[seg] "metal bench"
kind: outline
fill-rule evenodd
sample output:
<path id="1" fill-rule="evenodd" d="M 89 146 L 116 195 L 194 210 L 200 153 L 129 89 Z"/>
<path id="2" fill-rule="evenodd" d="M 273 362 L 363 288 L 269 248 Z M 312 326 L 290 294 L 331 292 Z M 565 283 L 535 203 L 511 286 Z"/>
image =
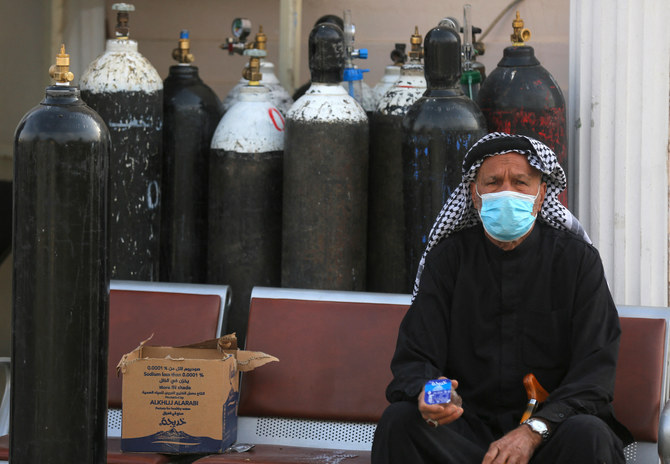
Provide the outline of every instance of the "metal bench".
<path id="1" fill-rule="evenodd" d="M 201 463 L 257 462 L 262 463 L 367 463 L 370 459 L 370 450 L 376 422 L 386 405 L 384 390 L 391 377 L 388 367 L 395 345 L 398 325 L 410 302 L 410 296 L 353 292 L 256 288 L 252 292 L 246 348 L 265 351 L 278 357 L 280 362 L 246 374 L 242 378 L 238 431 L 238 443 L 256 444 L 252 451 L 208 456 L 195 461 Z M 658 449 L 667 457 L 670 440 L 670 412 L 660 414 L 668 396 L 667 373 L 670 309 L 619 306 L 622 334 L 614 403 L 617 416 L 633 433 L 637 441 L 625 449 L 628 463 L 659 463 Z"/>
<path id="2" fill-rule="evenodd" d="M 389 363 L 394 350 L 399 323 L 410 303 L 410 296 L 354 292 L 253 288 L 246 348 L 268 352 L 278 357 L 280 362 L 242 376 L 237 443 L 256 444 L 249 452 L 207 456 L 195 462 L 204 464 L 245 462 L 272 463 L 369 463 L 375 424 L 387 404 L 383 393 L 391 377 Z M 628 463 L 659 463 L 657 444 L 661 406 L 667 399 L 666 371 L 670 315 L 670 310 L 662 308 L 622 307 L 618 308 L 621 316 L 622 335 L 614 404 L 617 415 L 630 429 L 638 441 L 625 449 Z"/>

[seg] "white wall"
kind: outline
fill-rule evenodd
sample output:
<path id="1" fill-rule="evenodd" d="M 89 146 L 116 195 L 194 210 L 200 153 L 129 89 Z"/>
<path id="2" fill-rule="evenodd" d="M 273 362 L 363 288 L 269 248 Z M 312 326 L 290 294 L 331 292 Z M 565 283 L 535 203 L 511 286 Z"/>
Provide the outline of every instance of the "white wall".
<path id="1" fill-rule="evenodd" d="M 618 304 L 668 306 L 668 99 L 670 75 L 670 33 L 667 25 L 670 20 L 670 5 L 667 0 L 618 0 L 614 9 L 608 0 L 573 0 L 571 5 L 572 17 L 571 39 L 572 49 L 571 76 L 574 82 L 570 110 L 572 150 L 578 154 L 578 214 L 600 252 L 614 299 Z"/>

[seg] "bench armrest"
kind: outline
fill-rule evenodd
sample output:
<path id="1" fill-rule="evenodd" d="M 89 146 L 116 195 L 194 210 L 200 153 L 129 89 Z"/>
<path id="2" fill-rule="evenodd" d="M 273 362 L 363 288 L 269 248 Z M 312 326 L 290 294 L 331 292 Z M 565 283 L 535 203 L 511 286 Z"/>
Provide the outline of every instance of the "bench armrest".
<path id="1" fill-rule="evenodd" d="M 0 403 L 0 436 L 6 435 L 9 433 L 10 395 L 10 387 L 11 383 L 10 374 L 10 357 L 0 357 L 0 372 L 3 372 L 6 381 L 3 394 L 1 395 L 2 400 Z"/>
<path id="2" fill-rule="evenodd" d="M 667 401 L 661 413 L 659 424 L 658 449 L 659 455 L 663 464 L 670 464 L 670 401 Z"/>

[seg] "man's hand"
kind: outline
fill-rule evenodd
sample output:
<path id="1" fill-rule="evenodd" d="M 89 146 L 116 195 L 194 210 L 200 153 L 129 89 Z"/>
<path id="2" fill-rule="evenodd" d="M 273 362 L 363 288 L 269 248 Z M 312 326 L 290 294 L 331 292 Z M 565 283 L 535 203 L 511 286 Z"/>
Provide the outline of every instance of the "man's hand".
<path id="1" fill-rule="evenodd" d="M 455 390 L 458 388 L 458 382 L 452 379 L 451 401 L 449 403 L 428 405 L 424 400 L 424 388 L 418 396 L 418 407 L 423 419 L 427 421 L 432 421 L 438 425 L 442 425 L 450 423 L 458 419 L 463 414 L 462 399 Z M 441 380 L 447 377 L 440 377 Z"/>
<path id="2" fill-rule="evenodd" d="M 542 437 L 537 433 L 533 431 L 526 425 L 522 425 L 506 434 L 500 439 L 491 444 L 484 458 L 482 464 L 527 464 L 532 456 L 535 450 L 542 443 Z"/>

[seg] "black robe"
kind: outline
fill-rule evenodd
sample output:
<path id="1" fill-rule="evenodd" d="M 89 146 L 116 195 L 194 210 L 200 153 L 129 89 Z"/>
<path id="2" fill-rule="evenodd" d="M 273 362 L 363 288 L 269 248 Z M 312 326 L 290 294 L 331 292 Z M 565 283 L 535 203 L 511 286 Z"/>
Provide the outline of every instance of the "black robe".
<path id="1" fill-rule="evenodd" d="M 528 401 L 522 381 L 526 373 L 533 373 L 551 395 L 534 415 L 544 418 L 556 426 L 574 414 L 593 414 L 605 420 L 626 444 L 632 438 L 626 429 L 614 419 L 612 404 L 620 331 L 617 311 L 608 288 L 599 254 L 595 248 L 574 235 L 537 222 L 529 236 L 512 251 L 503 251 L 486 238 L 481 225 L 454 233 L 431 250 L 427 257 L 418 293 L 400 327 L 396 350 L 391 365 L 394 378 L 386 391 L 389 402 L 406 400 L 415 401 L 426 381 L 443 375 L 459 382 L 458 393 L 462 396 L 464 409 L 476 415 L 487 424 L 495 436 L 501 436 L 517 426 Z"/>

